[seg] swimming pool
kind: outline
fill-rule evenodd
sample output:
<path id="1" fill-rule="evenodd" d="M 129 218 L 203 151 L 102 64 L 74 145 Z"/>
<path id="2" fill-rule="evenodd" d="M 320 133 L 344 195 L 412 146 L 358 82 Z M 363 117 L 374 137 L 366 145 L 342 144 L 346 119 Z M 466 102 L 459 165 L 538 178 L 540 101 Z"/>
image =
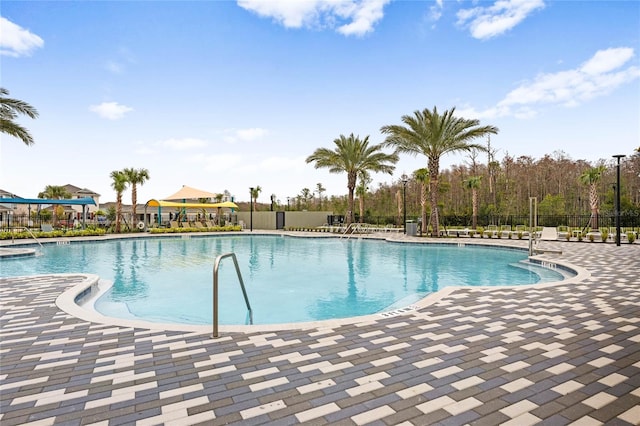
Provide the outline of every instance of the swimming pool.
<path id="1" fill-rule="evenodd" d="M 214 260 L 218 255 L 231 252 L 236 254 L 254 313 L 254 324 L 270 324 L 311 321 L 358 316 L 391 310 L 409 305 L 428 295 L 448 286 L 494 286 L 527 284 L 563 280 L 563 275 L 558 272 L 521 263 L 527 258 L 526 251 L 473 245 L 396 243 L 372 240 L 327 238 L 303 238 L 257 235 L 226 235 L 206 237 L 179 237 L 141 238 L 44 246 L 42 256 L 2 261 L 2 277 L 48 273 L 91 273 L 113 282 L 112 288 L 95 302 L 95 309 L 107 316 L 162 322 L 193 324 L 212 324 L 212 280 Z M 233 263 L 229 258 L 221 263 L 219 275 L 219 319 L 221 324 L 246 324 L 247 314 Z"/>

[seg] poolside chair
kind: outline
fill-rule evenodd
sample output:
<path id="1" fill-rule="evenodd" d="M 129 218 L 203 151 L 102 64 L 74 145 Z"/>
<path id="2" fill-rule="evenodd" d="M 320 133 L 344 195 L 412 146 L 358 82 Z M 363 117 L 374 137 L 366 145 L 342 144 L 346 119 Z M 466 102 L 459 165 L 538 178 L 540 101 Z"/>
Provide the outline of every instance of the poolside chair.
<path id="1" fill-rule="evenodd" d="M 208 228 L 212 228 L 215 226 L 209 221 L 205 221 L 204 224 L 205 227 Z"/>
<path id="2" fill-rule="evenodd" d="M 556 233 L 557 231 L 556 239 L 566 239 L 567 235 L 570 235 L 570 231 L 568 227 L 566 226 L 559 226 L 558 225 Z"/>
<path id="3" fill-rule="evenodd" d="M 171 221 L 169 222 L 170 224 L 170 228 L 178 228 L 180 227 L 180 223 L 177 221 Z"/>
<path id="4" fill-rule="evenodd" d="M 193 224 L 195 228 L 202 229 L 204 229 L 204 225 L 199 221 L 195 221 Z"/>

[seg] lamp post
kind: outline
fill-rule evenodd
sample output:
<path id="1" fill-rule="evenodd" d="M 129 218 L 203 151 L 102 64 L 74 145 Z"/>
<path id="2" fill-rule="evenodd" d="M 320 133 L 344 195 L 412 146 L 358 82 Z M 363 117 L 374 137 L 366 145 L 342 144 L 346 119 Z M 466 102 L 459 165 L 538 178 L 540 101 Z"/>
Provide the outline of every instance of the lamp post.
<path id="1" fill-rule="evenodd" d="M 406 221 L 407 223 L 406 214 L 406 185 L 408 181 L 408 177 L 407 175 L 403 173 L 401 177 L 401 178 L 403 185 L 403 208 L 404 220 L 403 224 L 404 234 L 406 235 L 407 232 L 406 227 Z"/>
<path id="2" fill-rule="evenodd" d="M 254 188 L 252 187 L 250 187 L 250 229 L 251 233 L 253 229 L 253 194 Z"/>
<path id="3" fill-rule="evenodd" d="M 620 241 L 621 237 L 620 232 L 621 232 L 620 225 L 620 172 L 620 159 L 627 156 L 622 154 L 612 156 L 617 159 L 617 167 L 615 195 L 615 212 L 616 234 L 616 245 L 620 247 Z"/>
<path id="4" fill-rule="evenodd" d="M 290 197 L 287 197 L 287 210 L 290 210 Z"/>

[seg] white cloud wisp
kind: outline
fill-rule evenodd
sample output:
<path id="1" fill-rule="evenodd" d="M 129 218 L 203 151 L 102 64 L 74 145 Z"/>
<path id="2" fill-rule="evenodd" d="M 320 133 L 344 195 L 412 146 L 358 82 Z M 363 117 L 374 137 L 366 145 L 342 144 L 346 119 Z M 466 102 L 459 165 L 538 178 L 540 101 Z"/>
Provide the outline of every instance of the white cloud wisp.
<path id="1" fill-rule="evenodd" d="M 513 116 L 517 118 L 529 118 L 536 115 L 534 107 L 544 105 L 558 105 L 566 107 L 573 107 L 598 97 L 607 95 L 623 85 L 640 78 L 640 67 L 632 65 L 622 69 L 634 56 L 634 48 L 620 47 L 597 51 L 593 56 L 577 68 L 558 72 L 541 74 L 531 81 L 522 84 L 510 92 L 494 107 L 482 111 L 478 111 L 471 108 L 464 108 L 464 114 L 481 118 L 492 118 L 504 116 Z"/>
<path id="2" fill-rule="evenodd" d="M 489 7 L 477 7 L 470 9 L 463 9 L 457 12 L 458 21 L 458 25 L 469 28 L 471 34 L 474 38 L 483 40 L 495 37 L 503 34 L 515 27 L 531 14 L 538 9 L 543 9 L 545 5 L 543 0 L 499 0 Z"/>
<path id="3" fill-rule="evenodd" d="M 304 1 L 286 0 L 263 1 L 259 0 L 238 0 L 239 6 L 262 17 L 270 17 L 287 28 L 305 28 L 324 27 L 335 28 L 337 32 L 347 36 L 362 36 L 373 31 L 374 25 L 383 18 L 383 8 L 392 0 L 308 0 Z"/>
<path id="4" fill-rule="evenodd" d="M 43 47 L 44 43 L 43 39 L 27 30 L 3 17 L 0 17 L 0 55 L 10 56 L 14 57 L 29 56 L 35 49 Z"/>
<path id="5" fill-rule="evenodd" d="M 118 120 L 124 117 L 125 114 L 133 110 L 133 108 L 123 105 L 121 105 L 116 102 L 104 102 L 98 105 L 91 105 L 89 108 L 90 111 L 94 112 L 103 118 L 110 120 Z"/>

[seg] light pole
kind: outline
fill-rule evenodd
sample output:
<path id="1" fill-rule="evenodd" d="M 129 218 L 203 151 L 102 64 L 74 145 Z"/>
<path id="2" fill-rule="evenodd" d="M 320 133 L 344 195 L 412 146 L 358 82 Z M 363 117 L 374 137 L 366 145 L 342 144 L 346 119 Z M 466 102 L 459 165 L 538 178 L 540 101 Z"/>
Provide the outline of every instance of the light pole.
<path id="1" fill-rule="evenodd" d="M 254 188 L 252 187 L 250 187 L 250 229 L 251 233 L 253 229 L 253 194 Z"/>
<path id="2" fill-rule="evenodd" d="M 403 221 L 404 234 L 406 235 L 407 232 L 406 227 L 406 221 L 407 223 L 406 214 L 406 185 L 408 181 L 408 177 L 407 175 L 403 173 L 401 177 L 401 178 L 403 185 L 403 205 L 404 223 Z"/>
<path id="3" fill-rule="evenodd" d="M 289 212 L 290 208 L 290 197 L 287 197 L 287 209 Z"/>
<path id="4" fill-rule="evenodd" d="M 622 154 L 612 156 L 617 159 L 617 166 L 616 185 L 615 192 L 616 190 L 615 199 L 615 212 L 616 234 L 616 245 L 620 246 L 621 235 L 620 234 L 621 231 L 620 226 L 620 173 L 620 159 L 627 156 Z"/>

